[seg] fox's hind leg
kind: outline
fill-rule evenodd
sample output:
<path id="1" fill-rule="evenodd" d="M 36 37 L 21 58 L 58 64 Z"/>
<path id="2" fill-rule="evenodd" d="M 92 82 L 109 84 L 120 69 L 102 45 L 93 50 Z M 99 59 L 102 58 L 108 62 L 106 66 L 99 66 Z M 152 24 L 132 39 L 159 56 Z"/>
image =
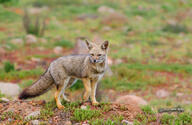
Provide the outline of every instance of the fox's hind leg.
<path id="1" fill-rule="evenodd" d="M 62 94 L 63 99 L 67 101 L 67 102 L 71 102 L 70 101 L 66 96 L 65 93 L 65 89 L 70 87 L 74 85 L 76 83 L 77 79 L 73 78 L 70 78 L 69 81 Z"/>
<path id="2" fill-rule="evenodd" d="M 59 109 L 63 109 L 65 107 L 61 104 L 60 97 L 62 94 L 63 94 L 68 83 L 70 78 L 67 78 L 61 81 L 63 81 L 63 84 L 58 84 L 57 87 L 57 91 L 55 93 L 55 98 L 57 106 Z"/>

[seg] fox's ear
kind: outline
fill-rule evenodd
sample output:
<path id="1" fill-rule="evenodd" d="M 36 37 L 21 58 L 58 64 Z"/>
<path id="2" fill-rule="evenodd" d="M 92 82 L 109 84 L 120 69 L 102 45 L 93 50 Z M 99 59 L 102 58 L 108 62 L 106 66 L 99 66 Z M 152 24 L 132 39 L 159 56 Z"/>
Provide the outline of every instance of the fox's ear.
<path id="1" fill-rule="evenodd" d="M 87 40 L 85 40 L 87 46 L 90 51 L 93 47 L 91 43 Z"/>
<path id="2" fill-rule="evenodd" d="M 103 50 L 107 50 L 109 45 L 109 42 L 108 41 L 104 41 L 104 42 L 101 46 L 102 51 Z"/>

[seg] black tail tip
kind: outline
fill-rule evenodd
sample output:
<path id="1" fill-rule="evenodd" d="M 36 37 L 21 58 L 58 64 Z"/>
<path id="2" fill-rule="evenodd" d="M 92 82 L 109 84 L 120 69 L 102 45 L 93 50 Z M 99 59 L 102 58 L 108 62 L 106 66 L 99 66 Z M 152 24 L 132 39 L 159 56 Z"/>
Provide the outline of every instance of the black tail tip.
<path id="1" fill-rule="evenodd" d="M 26 89 L 25 90 L 21 92 L 18 98 L 19 99 L 23 99 L 21 100 L 29 98 L 30 96 L 31 95 L 27 94 Z"/>

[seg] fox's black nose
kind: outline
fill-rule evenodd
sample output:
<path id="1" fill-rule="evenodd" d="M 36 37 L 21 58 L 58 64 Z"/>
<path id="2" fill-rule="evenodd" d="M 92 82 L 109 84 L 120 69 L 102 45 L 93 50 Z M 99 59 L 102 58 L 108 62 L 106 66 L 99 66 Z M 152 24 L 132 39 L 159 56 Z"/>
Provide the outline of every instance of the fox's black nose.
<path id="1" fill-rule="evenodd" d="M 96 63 L 96 60 L 94 60 L 94 63 Z"/>

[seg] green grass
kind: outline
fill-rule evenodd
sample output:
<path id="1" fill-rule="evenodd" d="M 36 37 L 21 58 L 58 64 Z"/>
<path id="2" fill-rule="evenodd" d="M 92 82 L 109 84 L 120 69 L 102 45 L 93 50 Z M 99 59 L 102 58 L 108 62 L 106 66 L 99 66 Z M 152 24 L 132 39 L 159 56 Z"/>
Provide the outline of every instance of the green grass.
<path id="1" fill-rule="evenodd" d="M 174 124 L 175 125 L 179 125 L 183 124 L 184 125 L 188 125 L 192 123 L 192 114 L 188 112 L 182 112 L 184 113 L 180 113 L 176 115 L 177 114 L 171 114 L 163 113 L 161 117 L 160 118 L 160 123 L 163 125 L 170 125 Z M 150 124 L 152 122 L 156 122 L 157 118 L 158 118 L 157 113 L 158 112 L 153 111 L 151 106 L 148 105 L 143 107 L 142 108 L 143 113 L 142 114 L 138 114 L 135 121 L 134 122 L 135 125 L 146 124 Z"/>
<path id="2" fill-rule="evenodd" d="M 71 41 L 65 40 L 59 40 L 61 41 L 56 41 L 54 44 L 54 46 L 59 46 L 67 48 L 72 48 L 73 47 L 73 43 Z"/>
<path id="3" fill-rule="evenodd" d="M 96 110 L 84 109 L 75 109 L 73 115 L 71 119 L 78 122 L 88 120 L 90 120 L 94 118 L 94 119 L 101 116 L 101 111 Z"/>
<path id="4" fill-rule="evenodd" d="M 23 80 L 21 84 L 18 85 L 22 88 L 24 88 L 28 87 L 34 83 L 34 80 L 24 80 L 24 82 Z"/>
<path id="5" fill-rule="evenodd" d="M 14 65 L 15 64 L 13 64 L 8 61 L 4 63 L 4 71 L 7 73 L 11 71 L 14 71 L 15 70 Z"/>
<path id="6" fill-rule="evenodd" d="M 0 70 L 1 74 L 0 72 L 0 80 L 8 80 L 6 81 L 15 80 L 19 80 L 29 78 L 34 78 L 34 77 L 36 78 L 43 73 L 43 70 L 41 69 L 33 69 L 31 70 L 24 70 L 18 71 L 14 70 L 16 71 L 11 71 L 7 73 L 3 71 Z"/>
<path id="7" fill-rule="evenodd" d="M 172 72 L 177 73 L 190 73 L 191 75 L 192 71 L 192 67 L 191 65 L 173 64 L 122 64 L 114 67 L 116 67 L 116 69 L 119 68 L 123 68 L 123 67 L 127 69 L 131 69 L 143 71 L 145 70 L 158 71 Z"/>
<path id="8" fill-rule="evenodd" d="M 140 64 L 134 63 L 136 64 L 121 64 L 113 66 L 112 65 L 112 70 L 114 73 L 112 77 L 105 77 L 102 81 L 102 87 L 105 88 L 110 88 L 118 90 L 126 91 L 127 90 L 144 90 L 149 86 L 154 86 L 168 83 L 166 76 L 160 75 L 156 76 L 156 72 L 165 72 L 178 75 L 178 74 L 182 74 L 186 77 L 190 77 L 191 72 L 192 74 L 192 69 L 191 65 L 173 64 Z M 172 82 L 179 84 L 180 81 L 179 80 L 177 77 L 173 77 L 175 78 L 172 78 Z"/>

